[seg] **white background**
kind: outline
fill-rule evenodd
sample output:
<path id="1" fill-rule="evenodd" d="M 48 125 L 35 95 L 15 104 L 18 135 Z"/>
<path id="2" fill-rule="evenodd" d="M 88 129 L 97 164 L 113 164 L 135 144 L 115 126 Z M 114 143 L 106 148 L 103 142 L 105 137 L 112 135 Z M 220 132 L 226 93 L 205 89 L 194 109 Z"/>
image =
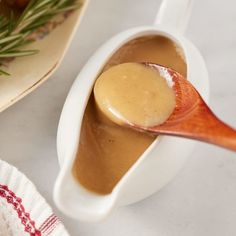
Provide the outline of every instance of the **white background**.
<path id="1" fill-rule="evenodd" d="M 161 1 L 153 0 L 91 0 L 89 7 L 73 42 L 61 66 L 55 74 L 37 90 L 7 110 L 0 114 L 0 158 L 16 166 L 30 178 L 61 218 L 72 236 L 187 236 L 236 236 L 236 154 L 225 150 L 208 145 L 199 143 L 180 174 L 167 186 L 158 193 L 147 199 L 134 205 L 117 210 L 110 218 L 101 223 L 92 224 L 77 222 L 66 217 L 57 211 L 52 199 L 52 189 L 59 169 L 56 152 L 56 134 L 59 117 L 66 95 L 73 81 L 80 69 L 97 47 L 113 35 L 125 29 L 135 26 L 151 24 Z M 211 90 L 211 107 L 217 115 L 230 124 L 236 127 L 236 5 L 234 0 L 221 1 L 205 0 L 199 0 L 195 3 L 186 35 L 202 52 L 209 70 Z"/>

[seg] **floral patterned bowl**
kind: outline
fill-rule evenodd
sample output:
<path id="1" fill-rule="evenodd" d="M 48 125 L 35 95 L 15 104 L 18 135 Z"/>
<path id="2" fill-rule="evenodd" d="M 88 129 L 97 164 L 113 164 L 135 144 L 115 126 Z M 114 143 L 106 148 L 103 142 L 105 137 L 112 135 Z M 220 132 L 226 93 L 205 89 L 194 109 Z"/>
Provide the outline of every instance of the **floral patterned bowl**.
<path id="1" fill-rule="evenodd" d="M 7 70 L 12 76 L 0 76 L 0 112 L 13 104 L 31 92 L 46 80 L 48 79 L 50 75 L 54 72 L 60 64 L 69 46 L 75 32 L 78 26 L 88 4 L 88 0 L 83 0 L 81 8 L 71 13 L 66 13 L 59 17 L 55 18 L 44 27 L 31 36 L 37 39 L 34 43 L 28 46 L 28 49 L 40 49 L 39 53 L 31 56 L 12 59 L 5 62 L 3 69 Z"/>

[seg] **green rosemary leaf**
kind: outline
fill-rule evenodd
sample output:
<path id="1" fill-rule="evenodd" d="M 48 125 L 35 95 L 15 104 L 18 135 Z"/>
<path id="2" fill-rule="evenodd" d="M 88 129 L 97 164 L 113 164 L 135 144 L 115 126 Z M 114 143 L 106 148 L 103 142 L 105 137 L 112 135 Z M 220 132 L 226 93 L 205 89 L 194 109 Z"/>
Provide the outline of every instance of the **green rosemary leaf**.
<path id="1" fill-rule="evenodd" d="M 19 39 L 14 40 L 10 43 L 5 45 L 5 46 L 0 49 L 0 52 L 4 52 L 13 48 L 14 46 L 19 44 L 20 42 L 21 40 L 22 42 L 22 38 L 17 38 Z"/>
<path id="2" fill-rule="evenodd" d="M 5 30 L 1 32 L 0 35 L 0 39 L 6 36 L 8 32 L 9 31 Z"/>
<path id="3" fill-rule="evenodd" d="M 23 33 L 26 32 L 30 31 L 31 32 L 36 29 L 42 26 L 49 21 L 49 19 L 53 16 L 51 15 L 46 15 L 42 17 L 39 20 L 34 22 L 30 24 L 22 30 Z"/>
<path id="4" fill-rule="evenodd" d="M 39 3 L 35 8 L 35 10 L 41 9 L 40 8 L 45 6 L 47 4 L 51 2 L 51 0 L 43 0 L 39 2 Z"/>
<path id="5" fill-rule="evenodd" d="M 78 5 L 70 6 L 59 9 L 54 11 L 55 14 L 62 13 L 60 12 L 68 11 L 76 9 L 80 7 L 79 3 Z"/>
<path id="6" fill-rule="evenodd" d="M 0 53 L 5 53 L 9 51 L 11 51 L 20 47 L 26 46 L 27 45 L 35 41 L 36 40 L 25 40 L 24 37 L 22 37 L 16 40 L 12 41 L 12 43 L 6 44 L 4 48 L 3 46 L 0 50 Z"/>
<path id="7" fill-rule="evenodd" d="M 18 18 L 12 12 L 8 18 L 1 15 L 0 18 L 0 63 L 1 59 L 14 57 L 27 56 L 34 54 L 38 52 L 38 50 L 24 50 L 21 48 L 33 41 L 28 39 L 28 37 L 31 34 L 37 29 L 45 24 L 54 16 L 63 12 L 72 10 L 80 7 L 82 5 L 78 3 L 78 0 L 30 0 L 27 6 Z M 0 69 L 0 75 L 6 74 L 8 73 Z M 0 65 L 1 68 L 1 62 Z"/>
<path id="8" fill-rule="evenodd" d="M 39 50 L 20 50 L 16 51 L 10 51 L 6 53 L 0 53 L 0 58 L 18 57 L 28 56 L 33 55 L 39 52 Z"/>
<path id="9" fill-rule="evenodd" d="M 1 75 L 10 76 L 10 74 L 5 71 L 0 69 L 0 77 Z"/>
<path id="10" fill-rule="evenodd" d="M 26 19 L 27 14 L 31 13 L 31 10 L 30 10 L 35 2 L 35 0 L 31 0 L 28 4 L 23 12 L 19 18 L 16 23 L 17 27 L 23 20 L 24 22 L 25 17 Z"/>
<path id="11" fill-rule="evenodd" d="M 11 12 L 9 21 L 8 26 L 8 33 L 12 32 L 14 30 L 15 24 L 15 19 L 14 21 L 15 18 L 13 12 Z"/>
<path id="12" fill-rule="evenodd" d="M 23 34 L 15 34 L 17 35 L 13 35 L 6 37 L 5 37 L 1 39 L 0 40 L 0 45 L 7 42 L 10 42 L 17 39 L 22 37 Z"/>

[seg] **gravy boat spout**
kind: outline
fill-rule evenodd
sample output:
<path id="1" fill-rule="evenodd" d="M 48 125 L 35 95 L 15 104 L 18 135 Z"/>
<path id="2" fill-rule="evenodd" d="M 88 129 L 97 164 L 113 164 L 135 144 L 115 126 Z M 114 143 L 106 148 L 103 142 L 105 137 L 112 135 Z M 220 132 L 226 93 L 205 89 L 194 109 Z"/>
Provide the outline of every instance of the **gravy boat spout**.
<path id="1" fill-rule="evenodd" d="M 195 46 L 182 35 L 184 20 L 182 19 L 186 14 L 191 2 L 190 0 L 164 0 L 160 9 L 159 16 L 157 19 L 158 24 L 152 26 L 138 27 L 123 32 L 113 37 L 97 50 L 78 75 L 67 97 L 61 116 L 58 129 L 57 143 L 58 155 L 61 168 L 59 175 L 56 181 L 54 192 L 54 199 L 59 209 L 67 215 L 73 218 L 84 221 L 98 221 L 104 219 L 114 209 L 120 206 L 130 204 L 136 202 L 149 196 L 160 189 L 170 181 L 180 170 L 193 149 L 195 142 L 187 139 L 173 137 L 159 136 L 140 157 L 122 178 L 109 195 L 99 195 L 85 189 L 73 176 L 72 170 L 77 153 L 83 117 L 95 81 L 108 61 L 114 53 L 126 43 L 133 39 L 144 36 L 157 35 L 163 36 L 173 41 L 178 46 L 187 65 L 187 79 L 191 81 L 201 94 L 205 101 L 208 101 L 209 90 L 208 87 L 208 75 L 204 61 Z M 175 8 L 177 3 L 179 3 L 179 8 Z M 179 25 L 174 25 L 180 22 L 183 22 Z M 175 17 L 174 21 L 171 17 Z"/>
<path id="2" fill-rule="evenodd" d="M 117 191 L 114 191 L 114 193 L 107 195 L 98 195 L 91 192 L 87 190 L 76 181 L 72 175 L 69 167 L 66 167 L 61 173 L 58 178 L 55 186 L 54 193 L 55 197 L 54 198 L 56 203 L 60 210 L 70 217 L 84 221 L 98 221 L 106 217 L 111 211 L 115 206 L 117 198 Z"/>

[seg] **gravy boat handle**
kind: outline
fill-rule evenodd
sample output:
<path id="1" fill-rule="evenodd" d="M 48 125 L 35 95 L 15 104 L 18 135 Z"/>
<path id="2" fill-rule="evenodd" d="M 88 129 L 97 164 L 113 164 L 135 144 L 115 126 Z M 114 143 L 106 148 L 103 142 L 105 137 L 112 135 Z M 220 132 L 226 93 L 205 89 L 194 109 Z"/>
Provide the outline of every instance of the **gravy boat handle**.
<path id="1" fill-rule="evenodd" d="M 156 25 L 161 24 L 161 25 L 178 31 L 182 33 L 185 31 L 191 11 L 193 3 L 193 0 L 163 0 L 160 7 L 153 25 Z"/>

